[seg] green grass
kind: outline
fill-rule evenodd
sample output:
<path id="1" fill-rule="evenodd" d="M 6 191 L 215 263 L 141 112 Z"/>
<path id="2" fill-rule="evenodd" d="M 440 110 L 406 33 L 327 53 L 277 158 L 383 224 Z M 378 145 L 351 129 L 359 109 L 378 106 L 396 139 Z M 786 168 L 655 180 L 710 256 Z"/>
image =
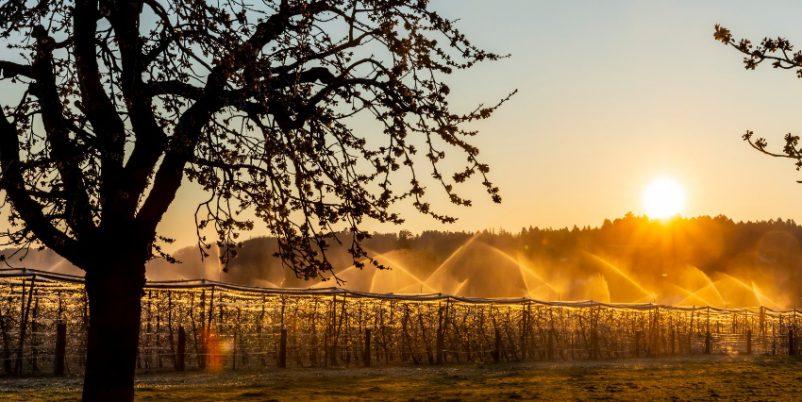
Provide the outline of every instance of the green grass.
<path id="1" fill-rule="evenodd" d="M 228 372 L 217 374 L 197 372 L 140 375 L 137 384 L 137 399 L 144 401 L 183 400 L 407 400 L 418 401 L 441 400 L 513 400 L 517 399 L 572 400 L 614 399 L 619 400 L 802 400 L 802 360 L 785 358 L 717 356 L 716 357 L 648 359 L 609 362 L 516 364 L 475 366 L 405 367 L 366 369 L 296 369 L 253 372 Z M 0 379 L 0 400 L 17 401 L 52 400 L 74 400 L 80 396 L 80 378 Z"/>

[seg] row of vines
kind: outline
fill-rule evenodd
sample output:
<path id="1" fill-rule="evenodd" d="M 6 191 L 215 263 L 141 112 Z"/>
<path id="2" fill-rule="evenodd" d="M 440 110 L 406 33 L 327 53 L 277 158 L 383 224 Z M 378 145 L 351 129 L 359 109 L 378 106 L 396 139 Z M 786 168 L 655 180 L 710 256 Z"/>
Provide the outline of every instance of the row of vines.
<path id="1" fill-rule="evenodd" d="M 606 304 L 591 302 L 545 302 L 526 299 L 473 299 L 434 295 L 381 295 L 352 292 L 334 288 L 302 290 L 249 288 L 203 281 L 149 282 L 143 301 L 138 368 L 141 372 L 184 369 L 229 370 L 286 367 L 311 367 L 511 362 L 518 361 L 565 361 L 723 353 L 800 354 L 796 331 L 802 323 L 802 314 L 796 311 L 774 311 L 765 308 L 745 309 L 684 308 L 646 304 Z M 89 312 L 81 278 L 27 270 L 4 270 L 0 272 L 0 369 L 5 375 L 58 374 L 82 374 Z"/>

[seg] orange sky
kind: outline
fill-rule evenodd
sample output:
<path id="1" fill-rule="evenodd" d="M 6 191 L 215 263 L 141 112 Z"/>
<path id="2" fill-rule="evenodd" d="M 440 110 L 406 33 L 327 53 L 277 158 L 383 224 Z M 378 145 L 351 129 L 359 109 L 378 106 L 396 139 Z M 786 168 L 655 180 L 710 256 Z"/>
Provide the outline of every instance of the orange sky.
<path id="1" fill-rule="evenodd" d="M 477 184 L 466 185 L 463 191 L 474 199 L 474 207 L 453 209 L 437 191 L 431 200 L 460 218 L 456 224 L 445 226 L 415 212 L 407 205 L 398 206 L 408 219 L 405 227 L 416 232 L 428 229 L 467 230 L 502 228 L 514 230 L 531 225 L 547 226 L 598 225 L 605 217 L 618 217 L 629 211 L 642 214 L 641 191 L 656 176 L 670 176 L 683 185 L 687 194 L 685 215 L 725 214 L 737 219 L 793 218 L 802 222 L 802 188 L 794 182 L 798 177 L 790 161 L 770 159 L 755 153 L 739 137 L 748 128 L 778 141 L 786 131 L 802 132 L 799 107 L 802 102 L 802 83 L 789 73 L 764 69 L 749 73 L 742 68 L 739 54 L 712 40 L 713 25 L 719 21 L 739 35 L 757 38 L 764 34 L 783 35 L 802 43 L 802 29 L 798 22 L 802 3 L 783 2 L 769 7 L 756 2 L 640 2 L 538 2 L 523 0 L 496 2 L 473 0 L 435 3 L 446 15 L 461 18 L 460 25 L 477 44 L 495 51 L 512 53 L 512 59 L 484 65 L 454 77 L 452 84 L 455 105 L 462 108 L 493 101 L 516 87 L 520 92 L 491 119 L 476 126 L 482 131 L 476 140 L 505 199 L 501 206 L 491 203 Z M 191 204 L 200 197 L 192 187 L 185 188 L 161 227 L 184 245 L 192 241 Z M 371 229 L 397 232 L 396 226 L 368 224 Z"/>
<path id="2" fill-rule="evenodd" d="M 460 218 L 456 224 L 445 226 L 415 212 L 409 204 L 397 207 L 407 218 L 406 228 L 416 232 L 428 229 L 463 230 L 498 228 L 516 230 L 529 225 L 545 226 L 598 225 L 606 218 L 620 217 L 628 211 L 642 214 L 641 191 L 656 177 L 669 175 L 684 186 L 687 196 L 684 215 L 723 214 L 741 220 L 783 217 L 802 221 L 802 191 L 791 161 L 762 157 L 739 139 L 747 128 L 778 142 L 787 131 L 802 133 L 799 108 L 802 103 L 802 83 L 791 73 L 764 68 L 752 73 L 743 70 L 738 53 L 712 40 L 713 25 L 719 21 L 739 35 L 758 39 L 764 35 L 783 35 L 802 46 L 802 3 L 788 1 L 765 3 L 741 1 L 675 2 L 601 1 L 438 0 L 433 5 L 449 17 L 460 18 L 459 26 L 480 46 L 498 52 L 511 52 L 511 59 L 485 64 L 452 77 L 453 104 L 463 112 L 482 102 L 491 103 L 517 87 L 519 93 L 492 118 L 475 126 L 482 132 L 474 141 L 492 168 L 491 176 L 501 188 L 504 203 L 493 205 L 477 182 L 463 187 L 463 193 L 474 200 L 474 207 L 453 209 L 435 188 L 430 192 L 432 205 Z M 195 186 L 185 185 L 160 227 L 163 234 L 179 238 L 176 247 L 194 243 L 193 215 L 195 203 L 203 197 Z M 397 231 L 400 227 L 367 223 L 370 230 Z M 372 128 L 367 124 L 359 128 L 369 137 Z M 260 229 L 250 235 L 264 235 Z"/>

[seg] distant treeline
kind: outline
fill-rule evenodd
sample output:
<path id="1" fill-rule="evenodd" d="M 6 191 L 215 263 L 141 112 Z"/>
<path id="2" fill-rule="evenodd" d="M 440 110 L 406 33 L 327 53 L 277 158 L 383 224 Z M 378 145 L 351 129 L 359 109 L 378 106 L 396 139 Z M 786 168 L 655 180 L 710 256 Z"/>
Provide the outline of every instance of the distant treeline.
<path id="1" fill-rule="evenodd" d="M 669 278 L 681 268 L 692 266 L 713 277 L 717 273 L 725 273 L 741 279 L 750 286 L 753 281 L 772 294 L 782 293 L 793 304 L 802 293 L 802 227 L 792 220 L 776 219 L 765 221 L 736 222 L 725 216 L 704 216 L 663 221 L 628 214 L 621 218 L 605 221 L 599 227 L 548 228 L 528 227 L 516 232 L 487 230 L 480 233 L 429 231 L 416 234 L 403 230 L 397 233 L 376 233 L 363 244 L 371 254 L 393 256 L 393 262 L 381 261 L 389 266 L 397 262 L 423 281 L 473 236 L 480 242 L 516 259 L 527 261 L 546 277 L 568 276 L 585 278 L 597 272 L 604 274 L 606 282 L 615 282 L 614 276 L 599 265 L 599 261 L 609 262 L 648 288 L 656 288 L 661 278 Z M 200 277 L 254 285 L 308 286 L 315 283 L 296 278 L 274 255 L 277 249 L 276 239 L 268 237 L 258 237 L 243 242 L 236 257 L 230 263 L 226 272 L 222 272 L 213 249 L 211 257 L 201 261 L 196 247 L 188 247 L 177 251 L 174 256 L 183 263 L 172 265 L 163 260 L 152 261 L 148 268 L 149 279 L 195 278 Z M 59 258 L 45 251 L 31 253 L 27 261 L 12 264 L 64 271 L 72 268 Z M 336 242 L 327 254 L 338 272 L 352 265 L 351 257 Z M 497 270 L 497 259 L 481 260 L 478 254 L 458 263 L 487 265 L 487 270 Z M 674 283 L 689 283 L 678 279 Z"/>
<path id="2" fill-rule="evenodd" d="M 736 222 L 725 216 L 684 218 L 662 221 L 628 214 L 621 218 L 605 221 L 599 227 L 548 228 L 528 227 L 516 232 L 486 230 L 476 235 L 481 242 L 529 263 L 537 269 L 541 276 L 557 281 L 559 277 L 588 278 L 597 273 L 602 274 L 612 288 L 617 278 L 598 262 L 609 262 L 646 288 L 670 293 L 663 282 L 670 281 L 694 291 L 705 286 L 696 278 L 688 278 L 687 267 L 694 267 L 715 280 L 720 273 L 731 275 L 751 287 L 753 282 L 780 304 L 802 304 L 802 227 L 792 220 L 776 219 L 765 221 Z M 375 234 L 364 245 L 376 254 L 390 253 L 418 278 L 425 279 L 475 234 L 464 232 L 425 231 L 416 235 L 406 231 L 393 234 Z M 309 283 L 297 280 L 271 256 L 276 247 L 274 238 L 256 238 L 243 243 L 239 256 L 231 262 L 226 277 L 235 282 L 248 282 L 255 278 L 262 278 L 289 286 L 303 286 Z M 464 265 L 483 265 L 486 270 L 505 273 L 498 258 L 487 258 L 480 252 L 458 262 Z M 343 269 L 353 263 L 345 252 L 330 252 L 335 266 Z M 636 301 L 636 296 L 622 297 L 632 291 L 611 289 L 613 301 Z M 669 302 L 680 302 L 682 294 L 678 292 Z M 585 293 L 569 292 L 570 297 L 581 297 Z"/>

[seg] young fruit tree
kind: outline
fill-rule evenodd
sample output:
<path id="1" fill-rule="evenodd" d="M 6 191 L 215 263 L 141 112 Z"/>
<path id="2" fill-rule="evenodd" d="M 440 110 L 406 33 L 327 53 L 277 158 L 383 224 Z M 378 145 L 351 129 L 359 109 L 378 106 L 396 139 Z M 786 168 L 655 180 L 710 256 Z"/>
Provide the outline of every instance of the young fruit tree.
<path id="1" fill-rule="evenodd" d="M 479 159 L 469 123 L 489 117 L 509 96 L 492 105 L 457 113 L 449 103 L 449 89 L 443 78 L 482 61 L 503 57 L 477 48 L 446 18 L 431 9 L 428 0 L 73 0 L 51 1 L 7 0 L 0 2 L 0 160 L 3 213 L 10 216 L 3 233 L 7 244 L 50 248 L 84 271 L 90 311 L 87 356 L 83 393 L 85 400 L 132 400 L 146 262 L 152 258 L 170 258 L 162 249 L 169 239 L 159 233 L 159 222 L 186 181 L 206 191 L 207 198 L 195 211 L 201 253 L 209 245 L 203 233 L 213 233 L 224 261 L 233 257 L 237 236 L 259 221 L 279 240 L 279 256 L 287 268 L 304 277 L 334 274 L 325 254 L 331 242 L 343 242 L 355 261 L 370 259 L 359 244 L 367 237 L 364 221 L 403 222 L 393 207 L 403 200 L 439 221 L 455 220 L 430 208 L 425 182 L 442 189 L 453 204 L 470 205 L 455 189 L 455 185 L 477 177 L 494 201 L 500 201 L 497 187 L 487 178 L 488 166 Z M 442 162 L 449 151 L 465 162 L 447 169 Z"/>
<path id="2" fill-rule="evenodd" d="M 746 70 L 754 70 L 761 64 L 768 62 L 773 68 L 793 71 L 798 78 L 802 78 L 802 51 L 795 50 L 792 44 L 786 39 L 781 37 L 773 38 L 765 37 L 757 46 L 748 39 L 738 39 L 734 38 L 730 29 L 717 24 L 714 33 L 714 39 L 728 46 L 732 47 L 744 55 L 743 62 Z M 795 160 L 796 170 L 802 169 L 802 147 L 799 143 L 800 137 L 788 132 L 784 137 L 785 144 L 780 152 L 768 149 L 768 141 L 763 137 L 756 138 L 752 130 L 747 130 L 742 136 L 743 140 L 761 153 L 774 157 L 787 158 Z"/>

